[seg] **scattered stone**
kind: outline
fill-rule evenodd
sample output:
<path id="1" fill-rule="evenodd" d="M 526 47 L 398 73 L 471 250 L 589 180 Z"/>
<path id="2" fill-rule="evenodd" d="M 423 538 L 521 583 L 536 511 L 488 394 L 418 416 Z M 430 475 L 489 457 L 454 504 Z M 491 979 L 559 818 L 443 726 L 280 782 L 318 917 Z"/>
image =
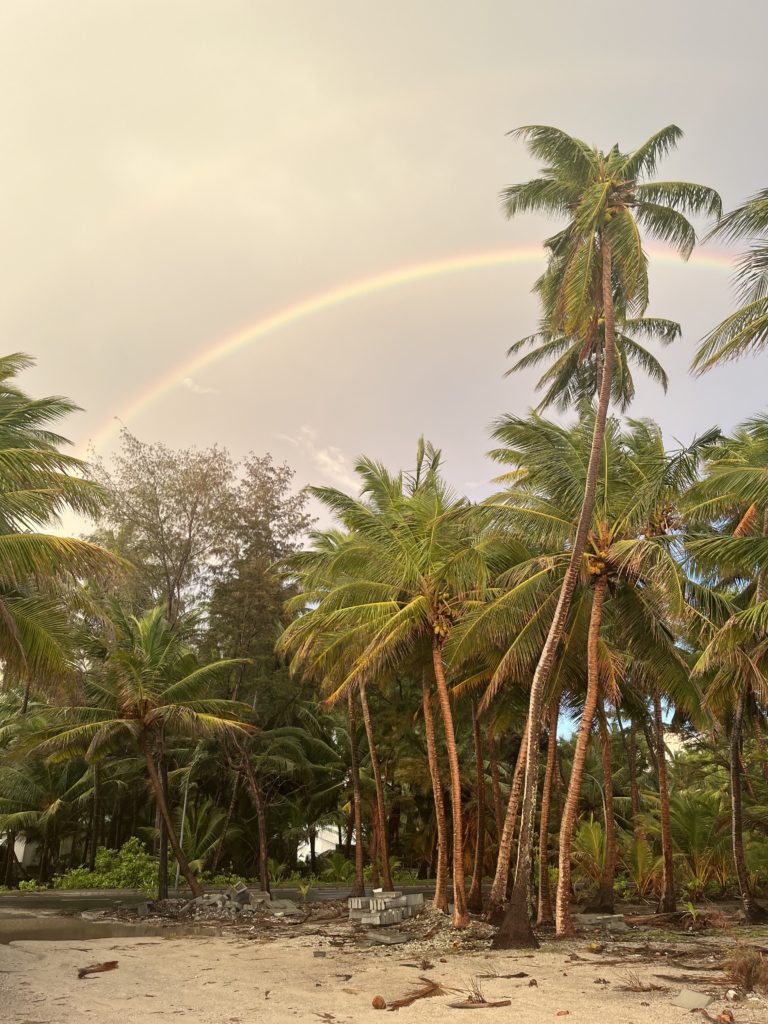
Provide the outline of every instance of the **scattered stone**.
<path id="1" fill-rule="evenodd" d="M 373 998 L 372 1003 L 373 1008 L 377 1010 L 382 1010 L 386 1009 L 387 1005 L 385 999 L 380 995 L 378 995 Z"/>

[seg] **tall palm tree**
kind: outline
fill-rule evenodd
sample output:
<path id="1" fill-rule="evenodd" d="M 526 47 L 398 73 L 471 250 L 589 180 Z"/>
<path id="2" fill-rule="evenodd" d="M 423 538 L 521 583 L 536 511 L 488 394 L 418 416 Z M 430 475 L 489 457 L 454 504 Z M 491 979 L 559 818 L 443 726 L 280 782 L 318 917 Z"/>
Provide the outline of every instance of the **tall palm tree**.
<path id="1" fill-rule="evenodd" d="M 617 145 L 604 153 L 557 129 L 546 126 L 527 126 L 512 133 L 526 141 L 531 154 L 546 161 L 540 177 L 508 188 L 501 193 L 509 218 L 523 212 L 545 212 L 568 219 L 567 225 L 546 242 L 550 262 L 537 286 L 543 305 L 546 330 L 552 336 L 581 336 L 586 354 L 602 343 L 597 411 L 582 502 L 572 548 L 551 625 L 531 685 L 529 718 L 535 731 L 540 727 L 545 691 L 565 629 L 591 521 L 616 357 L 616 321 L 643 316 L 648 303 L 647 259 L 643 250 L 641 231 L 676 248 L 685 259 L 691 254 L 697 236 L 685 213 L 720 216 L 720 196 L 708 187 L 681 182 L 653 181 L 659 160 L 675 147 L 683 132 L 672 124 L 652 136 L 635 151 L 623 154 Z M 517 877 L 509 910 L 497 942 L 507 947 L 536 945 L 527 905 L 539 765 L 539 743 L 528 744 Z"/>
<path id="2" fill-rule="evenodd" d="M 695 373 L 700 374 L 719 364 L 734 360 L 752 352 L 763 351 L 768 343 L 768 189 L 764 189 L 720 219 L 711 234 L 727 241 L 752 237 L 750 248 L 737 260 L 735 274 L 738 297 L 743 304 L 709 333 L 700 344 L 692 364 Z"/>
<path id="3" fill-rule="evenodd" d="M 87 704 L 59 709 L 49 735 L 35 745 L 36 754 L 59 759 L 81 755 L 92 762 L 128 743 L 144 758 L 147 775 L 177 862 L 194 895 L 201 895 L 204 890 L 192 871 L 178 840 L 161 775 L 165 745 L 170 736 L 222 736 L 242 734 L 248 728 L 237 718 L 249 709 L 234 702 L 210 696 L 211 687 L 241 662 L 239 658 L 200 665 L 191 644 L 195 622 L 181 619 L 172 628 L 159 607 L 138 618 L 115 606 L 110 614 L 115 637 L 95 641 L 93 653 L 97 659 L 86 683 Z"/>

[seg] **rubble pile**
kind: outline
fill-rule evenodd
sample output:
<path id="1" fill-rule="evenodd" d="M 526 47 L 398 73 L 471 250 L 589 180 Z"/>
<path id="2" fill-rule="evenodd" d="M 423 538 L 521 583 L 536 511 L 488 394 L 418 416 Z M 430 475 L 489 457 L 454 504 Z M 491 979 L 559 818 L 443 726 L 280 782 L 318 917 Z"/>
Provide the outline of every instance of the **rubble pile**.
<path id="1" fill-rule="evenodd" d="M 422 893 L 412 894 L 404 894 L 398 891 L 385 891 L 381 889 L 374 889 L 371 897 L 353 897 L 348 900 L 350 920 L 377 927 L 399 924 L 405 920 L 417 916 L 424 907 L 424 898 Z"/>

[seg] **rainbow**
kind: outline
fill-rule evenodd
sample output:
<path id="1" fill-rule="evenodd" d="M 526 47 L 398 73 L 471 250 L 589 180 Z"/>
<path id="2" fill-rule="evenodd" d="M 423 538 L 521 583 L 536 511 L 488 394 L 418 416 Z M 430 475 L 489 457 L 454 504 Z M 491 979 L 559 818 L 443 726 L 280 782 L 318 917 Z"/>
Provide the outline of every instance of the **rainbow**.
<path id="1" fill-rule="evenodd" d="M 520 264 L 544 263 L 544 250 L 536 248 L 500 249 L 469 253 L 403 266 L 343 283 L 323 292 L 313 294 L 267 315 L 205 348 L 189 359 L 172 367 L 129 400 L 119 413 L 100 428 L 90 442 L 97 450 L 105 445 L 124 423 L 130 422 L 187 378 L 274 332 L 312 316 L 346 303 L 392 289 L 454 274 Z M 732 257 L 727 254 L 703 251 L 691 258 L 690 263 L 700 268 L 720 271 L 733 269 Z M 680 262 L 679 256 L 670 250 L 650 248 L 649 253 L 654 263 L 671 264 Z"/>

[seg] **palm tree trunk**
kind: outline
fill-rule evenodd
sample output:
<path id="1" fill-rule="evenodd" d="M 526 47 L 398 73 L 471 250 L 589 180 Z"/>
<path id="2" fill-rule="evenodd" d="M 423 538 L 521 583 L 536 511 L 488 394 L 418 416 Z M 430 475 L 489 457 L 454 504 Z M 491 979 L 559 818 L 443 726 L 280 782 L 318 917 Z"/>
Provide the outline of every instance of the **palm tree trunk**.
<path id="1" fill-rule="evenodd" d="M 88 857 L 88 868 L 92 873 L 95 869 L 95 863 L 98 844 L 100 797 L 100 766 L 98 762 L 94 762 L 93 767 L 93 791 L 91 821 L 92 825 L 90 840 L 90 847 Z"/>
<path id="2" fill-rule="evenodd" d="M 470 924 L 466 898 L 463 851 L 462 804 L 460 770 L 449 697 L 444 674 L 441 648 L 438 640 L 434 637 L 432 645 L 434 670 L 445 735 L 446 748 L 450 771 L 453 830 L 453 875 L 454 911 L 452 923 L 455 928 L 465 928 Z"/>
<path id="3" fill-rule="evenodd" d="M 351 895 L 355 897 L 363 896 L 365 890 L 364 871 L 364 852 L 362 832 L 362 803 L 357 744 L 357 728 L 353 689 L 348 687 L 347 694 L 347 705 L 349 725 L 350 749 L 350 769 L 353 798 L 353 825 L 355 840 L 355 877 Z"/>
<path id="4" fill-rule="evenodd" d="M 173 826 L 164 790 L 152 751 L 147 748 L 144 752 L 147 770 L 157 805 L 167 829 L 167 835 L 181 871 L 188 883 L 192 892 L 195 897 L 203 895 L 204 890 L 192 871 L 186 857 L 181 848 Z"/>
<path id="5" fill-rule="evenodd" d="M 539 723 L 542 717 L 545 690 L 554 668 L 557 651 L 564 634 L 572 600 L 579 577 L 582 559 L 592 518 L 611 393 L 615 355 L 615 320 L 612 289 L 612 255 L 609 240 L 601 235 L 602 257 L 602 300 L 604 320 L 604 356 L 598 403 L 581 510 L 569 562 L 561 587 L 554 616 L 533 677 L 529 700 L 528 720 L 532 725 L 532 736 L 528 745 L 517 868 L 512 896 L 505 918 L 492 944 L 492 948 L 536 948 L 538 944 L 531 926 L 528 904 L 528 883 L 532 857 L 539 768 Z"/>
<path id="6" fill-rule="evenodd" d="M 676 912 L 676 899 L 674 879 L 674 865 L 671 828 L 671 821 L 664 738 L 664 733 L 661 709 L 661 697 L 658 691 L 654 694 L 653 701 L 656 760 L 659 787 L 662 845 L 663 874 L 662 879 L 662 893 L 659 905 L 659 912 L 672 913 Z"/>
<path id="7" fill-rule="evenodd" d="M 268 866 L 268 852 L 265 805 L 261 787 L 254 774 L 253 767 L 247 754 L 243 751 L 242 764 L 249 792 L 256 812 L 259 850 L 259 871 L 260 885 L 263 892 L 270 892 L 270 884 Z"/>
<path id="8" fill-rule="evenodd" d="M 379 829 L 377 821 L 378 813 L 377 808 L 372 808 L 371 823 L 371 841 L 369 845 L 369 856 L 371 872 L 371 884 L 374 889 L 380 887 L 380 881 L 378 861 L 378 837 Z"/>
<path id="9" fill-rule="evenodd" d="M 600 576 L 594 587 L 588 635 L 587 658 L 588 681 L 586 698 L 579 729 L 567 795 L 561 823 L 559 847 L 559 874 L 556 901 L 556 936 L 561 937 L 571 937 L 575 935 L 571 912 L 571 853 L 572 841 L 577 815 L 588 745 L 599 693 L 599 667 L 598 648 L 603 606 L 607 588 L 607 577 Z"/>
<path id="10" fill-rule="evenodd" d="M 528 723 L 526 723 L 516 761 L 507 808 L 499 843 L 496 869 L 487 907 L 486 916 L 491 923 L 499 923 L 503 918 L 503 910 L 507 892 L 508 882 L 512 859 L 513 841 L 523 782 L 526 759 L 529 730 Z"/>
<path id="11" fill-rule="evenodd" d="M 555 769 L 557 746 L 557 729 L 559 714 L 559 697 L 552 704 L 550 711 L 546 769 L 543 786 L 540 820 L 539 841 L 539 883 L 537 925 L 551 925 L 554 921 L 549 874 L 549 827 L 553 778 Z"/>
<path id="12" fill-rule="evenodd" d="M 361 678 L 358 688 L 374 778 L 377 799 L 378 851 L 380 858 L 385 890 L 393 891 L 386 831 L 386 808 L 380 764 L 374 739 L 370 711 L 367 698 L 365 685 Z"/>
<path id="13" fill-rule="evenodd" d="M 160 843 L 158 869 L 158 898 L 162 900 L 168 899 L 168 829 L 165 818 L 161 816 L 160 827 Z M 158 761 L 161 783 L 163 789 L 164 799 L 170 815 L 169 790 L 167 763 L 162 745 L 158 755 Z"/>
<path id="14" fill-rule="evenodd" d="M 447 914 L 448 906 L 447 882 L 448 878 L 447 845 L 447 831 L 444 796 L 438 761 L 434 717 L 432 712 L 431 695 L 428 674 L 425 667 L 422 678 L 422 702 L 425 726 L 425 734 L 429 767 L 432 785 L 435 808 L 437 845 L 437 860 L 435 894 L 433 904 L 435 909 Z"/>
<path id="15" fill-rule="evenodd" d="M 630 720 L 628 751 L 628 758 L 631 806 L 635 833 L 640 837 L 644 834 L 639 820 L 641 809 L 637 771 L 637 728 L 634 720 Z"/>
<path id="16" fill-rule="evenodd" d="M 741 738 L 747 695 L 747 691 L 744 687 L 739 695 L 734 713 L 731 732 L 730 751 L 731 824 L 732 828 L 732 844 L 733 856 L 742 902 L 745 923 L 752 924 L 762 923 L 768 920 L 768 912 L 754 900 L 749 883 L 744 850 L 741 781 Z"/>
<path id="17" fill-rule="evenodd" d="M 476 802 L 477 806 L 476 825 L 476 841 L 472 880 L 468 896 L 468 907 L 471 912 L 478 914 L 482 912 L 482 884 L 484 868 L 485 852 L 485 774 L 482 742 L 477 713 L 476 704 L 473 703 L 472 712 L 473 735 L 475 752 L 476 782 Z"/>
<path id="18" fill-rule="evenodd" d="M 219 864 L 227 833 L 229 829 L 234 811 L 238 792 L 240 779 L 239 775 L 235 774 L 233 779 L 232 790 L 229 801 L 227 813 L 220 836 L 217 842 L 213 859 L 211 866 L 211 872 L 215 874 Z"/>
<path id="19" fill-rule="evenodd" d="M 613 914 L 615 906 L 614 884 L 617 860 L 617 845 L 613 793 L 612 768 L 612 747 L 610 731 L 607 726 L 606 714 L 601 712 L 599 722 L 603 775 L 603 786 L 605 825 L 605 858 L 599 891 L 592 906 L 596 912 Z"/>
<path id="20" fill-rule="evenodd" d="M 487 738 L 487 743 L 489 754 L 489 764 L 490 768 L 497 844 L 500 840 L 504 822 L 500 778 L 497 759 L 496 742 L 491 728 L 489 728 Z"/>

